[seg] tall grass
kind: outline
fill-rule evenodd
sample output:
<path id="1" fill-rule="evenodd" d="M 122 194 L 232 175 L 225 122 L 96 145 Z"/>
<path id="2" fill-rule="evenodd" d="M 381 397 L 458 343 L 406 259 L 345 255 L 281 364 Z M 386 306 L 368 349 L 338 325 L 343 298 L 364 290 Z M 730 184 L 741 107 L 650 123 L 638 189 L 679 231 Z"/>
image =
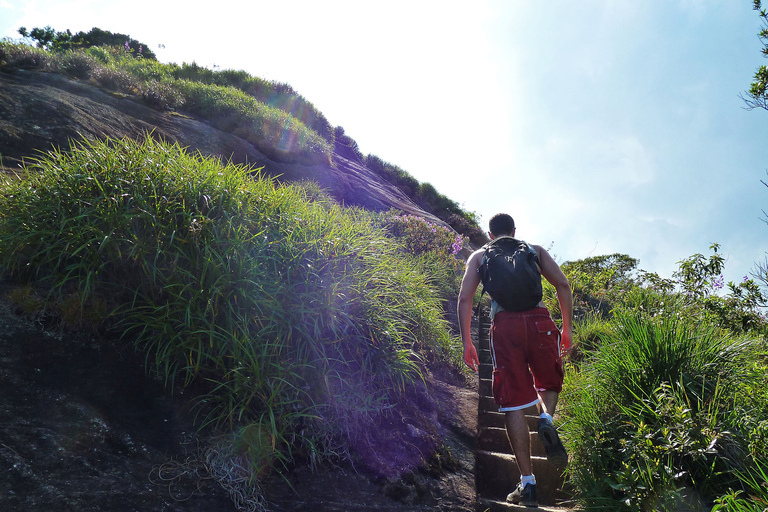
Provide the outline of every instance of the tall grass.
<path id="1" fill-rule="evenodd" d="M 742 486 L 738 472 L 749 469 L 751 462 L 746 421 L 764 414 L 763 400 L 744 400 L 744 390 L 765 384 L 764 372 L 755 371 L 756 343 L 746 337 L 736 337 L 709 325 L 688 323 L 673 311 L 657 316 L 641 315 L 619 310 L 610 324 L 610 334 L 600 329 L 601 344 L 593 347 L 588 357 L 568 374 L 563 399 L 566 422 L 564 429 L 573 458 L 570 468 L 571 477 L 578 491 L 577 498 L 586 510 L 622 510 L 633 511 L 672 510 L 681 505 L 711 508 L 713 500 L 730 489 Z"/>
<path id="2" fill-rule="evenodd" d="M 2 272 L 39 290 L 49 290 L 46 300 L 49 310 L 74 297 L 82 312 L 102 303 L 102 327 L 113 330 L 145 352 L 148 364 L 172 387 L 201 382 L 207 390 L 198 400 L 201 423 L 229 432 L 233 453 L 247 457 L 256 477 L 273 465 L 299 457 L 315 459 L 330 453 L 345 454 L 351 437 L 368 433 L 371 418 L 391 407 L 421 374 L 421 358 L 426 351 L 444 351 L 451 343 L 439 296 L 427 278 L 400 256 L 399 243 L 374 226 L 369 213 L 324 202 L 311 187 L 279 186 L 246 168 L 199 157 L 148 137 L 142 142 L 127 140 L 88 143 L 43 157 L 22 177 L 3 180 L 0 198 L 0 265 Z"/>

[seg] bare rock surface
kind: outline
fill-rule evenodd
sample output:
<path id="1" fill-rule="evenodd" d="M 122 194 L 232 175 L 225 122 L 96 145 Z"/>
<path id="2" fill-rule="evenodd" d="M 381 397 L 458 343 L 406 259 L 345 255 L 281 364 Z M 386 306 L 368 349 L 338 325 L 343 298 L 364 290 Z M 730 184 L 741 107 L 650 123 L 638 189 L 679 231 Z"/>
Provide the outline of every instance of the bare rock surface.
<path id="1" fill-rule="evenodd" d="M 44 325 L 15 315 L 5 300 L 0 305 L 0 467 L 4 469 L 0 482 L 0 510 L 49 511 L 113 511 L 225 512 L 237 510 L 229 496 L 197 462 L 184 468 L 180 464 L 196 458 L 196 430 L 185 393 L 173 394 L 145 372 L 143 355 L 100 338 L 47 331 Z M 475 500 L 474 457 L 477 411 L 477 391 L 452 377 L 430 374 L 420 393 L 433 404 L 430 408 L 445 446 L 442 454 L 445 467 L 423 466 L 385 477 L 359 466 L 324 464 L 312 471 L 305 465 L 267 479 L 262 485 L 271 511 L 327 512 L 356 510 L 399 511 L 473 511 Z"/>
<path id="2" fill-rule="evenodd" d="M 421 209 L 399 190 L 359 163 L 334 154 L 333 163 L 309 165 L 279 162 L 269 158 L 244 139 L 218 129 L 185 113 L 154 110 L 141 103 L 140 98 L 103 91 L 97 87 L 56 74 L 31 71 L 18 71 L 13 74 L 0 73 L 0 163 L 8 170 L 16 169 L 23 161 L 55 147 L 68 150 L 72 141 L 112 138 L 142 138 L 148 133 L 169 142 L 175 142 L 191 151 L 258 168 L 282 181 L 314 180 L 342 204 L 358 206 L 377 211 L 394 208 L 443 224 L 437 217 Z"/>

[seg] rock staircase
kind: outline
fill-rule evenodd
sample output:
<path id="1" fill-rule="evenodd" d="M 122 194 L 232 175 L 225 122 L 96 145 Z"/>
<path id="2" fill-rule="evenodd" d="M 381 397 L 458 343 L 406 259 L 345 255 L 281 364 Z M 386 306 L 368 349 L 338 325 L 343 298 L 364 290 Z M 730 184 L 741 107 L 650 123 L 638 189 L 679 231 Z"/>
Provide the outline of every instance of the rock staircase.
<path id="1" fill-rule="evenodd" d="M 489 343 L 490 322 L 482 317 L 478 329 L 480 370 L 478 416 L 478 448 L 475 457 L 477 501 L 477 512 L 498 512 L 514 510 L 535 510 L 530 508 L 505 503 L 506 495 L 512 491 L 520 480 L 520 476 L 506 432 L 503 413 L 499 413 L 492 396 L 492 361 Z M 525 412 L 531 433 L 531 449 L 533 469 L 537 481 L 539 504 L 539 511 L 570 511 L 568 494 L 563 491 L 564 479 L 560 471 L 547 462 L 544 448 L 538 440 L 537 432 L 539 411 L 534 406 Z"/>

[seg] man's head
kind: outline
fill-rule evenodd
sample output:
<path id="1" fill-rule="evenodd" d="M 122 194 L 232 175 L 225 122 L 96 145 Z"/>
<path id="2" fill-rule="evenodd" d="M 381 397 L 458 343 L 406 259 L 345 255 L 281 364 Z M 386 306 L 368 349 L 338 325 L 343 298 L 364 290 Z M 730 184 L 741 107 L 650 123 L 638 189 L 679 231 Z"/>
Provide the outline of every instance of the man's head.
<path id="1" fill-rule="evenodd" d="M 492 237 L 507 236 L 514 236 L 515 230 L 515 224 L 513 218 L 509 215 L 504 213 L 500 213 L 495 215 L 490 219 L 489 224 L 490 233 Z"/>

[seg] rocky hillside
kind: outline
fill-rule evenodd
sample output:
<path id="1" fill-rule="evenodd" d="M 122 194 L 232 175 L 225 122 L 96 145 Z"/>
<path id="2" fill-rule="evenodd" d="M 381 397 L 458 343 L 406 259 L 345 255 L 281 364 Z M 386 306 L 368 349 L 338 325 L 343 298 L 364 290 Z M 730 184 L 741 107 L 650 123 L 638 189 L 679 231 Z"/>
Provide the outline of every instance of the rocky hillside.
<path id="1" fill-rule="evenodd" d="M 284 181 L 312 180 L 327 190 L 340 203 L 378 211 L 393 208 L 443 224 L 439 219 L 415 204 L 398 189 L 358 163 L 334 153 L 331 164 L 307 165 L 289 164 L 271 160 L 246 140 L 215 128 L 206 122 L 180 112 L 160 111 L 149 108 L 137 98 L 102 90 L 97 87 L 57 74 L 20 70 L 12 74 L 0 73 L 0 162 L 7 171 L 17 169 L 23 160 L 53 147 L 68 148 L 71 141 L 98 138 L 139 138 L 148 133 L 200 153 L 256 168 L 263 167 L 263 172 Z"/>
<path id="2" fill-rule="evenodd" d="M 144 372 L 142 355 L 90 336 L 65 336 L 44 318 L 17 317 L 8 298 L 9 286 L 0 282 L 0 462 L 6 470 L 0 480 L 0 510 L 113 510 L 225 511 L 237 509 L 230 496 L 209 474 L 210 464 L 199 457 L 194 440 L 195 427 L 184 392 L 171 393 Z M 201 153 L 257 168 L 281 181 L 314 180 L 341 203 L 379 211 L 394 208 L 443 224 L 438 218 L 416 205 L 400 191 L 363 166 L 336 153 L 328 164 L 302 165 L 271 160 L 245 140 L 212 127 L 209 123 L 184 113 L 153 110 L 134 97 L 112 93 L 58 74 L 21 70 L 11 74 L 0 73 L 0 163 L 5 173 L 20 172 L 24 161 L 55 146 L 67 149 L 72 141 L 101 138 L 144 137 L 147 133 Z M 265 480 L 263 491 L 268 500 L 268 510 L 310 510 L 314 512 L 352 510 L 437 510 L 450 511 L 471 510 L 475 507 L 474 456 L 477 404 L 476 387 L 446 372 L 433 371 L 420 390 L 420 402 L 442 436 L 445 450 L 426 465 L 387 477 L 342 464 L 318 469 L 296 468 L 290 473 Z"/>

